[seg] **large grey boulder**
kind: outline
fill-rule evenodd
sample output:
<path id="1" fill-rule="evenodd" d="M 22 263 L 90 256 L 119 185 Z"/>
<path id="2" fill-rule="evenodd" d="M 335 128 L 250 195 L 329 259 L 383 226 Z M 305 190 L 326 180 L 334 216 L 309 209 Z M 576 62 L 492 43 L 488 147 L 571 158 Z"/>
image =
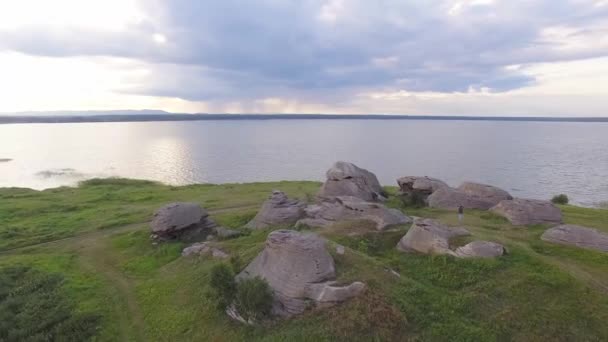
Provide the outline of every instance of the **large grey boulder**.
<path id="1" fill-rule="evenodd" d="M 334 260 L 326 249 L 326 241 L 315 234 L 286 230 L 279 230 L 270 233 L 267 238 L 265 248 L 242 272 L 237 275 L 237 281 L 248 278 L 258 276 L 266 280 L 272 289 L 274 297 L 272 313 L 282 316 L 289 316 L 301 313 L 308 307 L 319 302 L 343 301 L 359 293 L 363 290 L 360 285 L 351 285 L 344 288 L 335 286 L 334 280 L 336 275 Z"/>
<path id="2" fill-rule="evenodd" d="M 460 227 L 449 227 L 435 220 L 431 219 L 417 218 L 414 222 L 412 226 L 400 241 L 397 246 L 398 250 L 406 252 L 416 252 L 426 254 L 441 254 L 456 255 L 450 248 L 450 239 L 461 236 L 467 236 L 471 234 L 467 229 Z"/>
<path id="3" fill-rule="evenodd" d="M 339 161 L 334 164 L 326 173 L 327 179 L 321 188 L 317 196 L 323 199 L 332 198 L 338 196 L 353 196 L 368 201 L 375 201 L 383 199 L 381 186 L 377 178 L 374 174 L 351 163 Z"/>
<path id="4" fill-rule="evenodd" d="M 469 182 L 465 182 L 457 188 L 443 187 L 439 188 L 430 195 L 427 200 L 430 207 L 446 209 L 457 209 L 461 204 L 464 208 L 473 209 L 488 210 L 503 200 L 508 200 L 512 199 L 511 195 L 506 191 L 496 187 L 489 185 Z"/>
<path id="5" fill-rule="evenodd" d="M 421 197 L 422 199 L 426 200 L 427 197 L 439 189 L 444 187 L 448 187 L 448 184 L 438 179 L 425 176 L 407 176 L 396 179 L 400 189 L 399 191 L 401 195 L 405 195 L 412 196 L 416 195 Z"/>
<path id="6" fill-rule="evenodd" d="M 462 192 L 473 198 L 479 199 L 487 205 L 483 208 L 479 208 L 486 210 L 494 206 L 503 200 L 510 200 L 514 198 L 506 191 L 500 188 L 490 185 L 478 183 L 470 182 L 464 182 L 456 189 Z"/>
<path id="7" fill-rule="evenodd" d="M 168 204 L 162 207 L 155 212 L 151 224 L 151 231 L 153 240 L 178 240 L 188 242 L 203 240 L 211 231 L 216 225 L 214 221 L 210 219 L 207 211 L 202 208 L 197 203 L 183 202 L 177 202 Z"/>
<path id="8" fill-rule="evenodd" d="M 558 224 L 562 223 L 562 214 L 560 209 L 548 201 L 516 198 L 511 200 L 503 200 L 489 210 L 508 219 L 513 225 L 549 224 Z"/>
<path id="9" fill-rule="evenodd" d="M 316 205 L 311 205 L 306 208 L 306 218 L 302 219 L 297 222 L 296 226 L 306 225 L 312 227 L 325 227 L 330 226 L 337 222 L 345 221 L 364 220 L 373 221 L 376 225 L 376 229 L 383 230 L 391 226 L 410 223 L 412 220 L 397 209 L 389 208 L 381 204 L 372 202 L 367 202 L 361 199 L 351 196 L 339 196 Z"/>
<path id="10" fill-rule="evenodd" d="M 260 210 L 257 214 L 246 226 L 247 228 L 260 229 L 272 226 L 282 226 L 291 225 L 304 216 L 304 209 L 306 204 L 297 200 L 288 198 L 284 192 L 276 190 L 273 190 L 272 194 L 269 197 L 263 204 Z"/>
<path id="11" fill-rule="evenodd" d="M 540 238 L 545 241 L 559 244 L 575 246 L 577 247 L 596 250 L 603 252 L 608 252 L 608 234 L 595 229 L 581 226 L 564 224 L 546 230 Z"/>
<path id="12" fill-rule="evenodd" d="M 474 241 L 461 247 L 458 247 L 455 251 L 455 256 L 462 258 L 492 258 L 501 256 L 505 254 L 505 249 L 503 245 L 494 242 L 486 241 Z"/>

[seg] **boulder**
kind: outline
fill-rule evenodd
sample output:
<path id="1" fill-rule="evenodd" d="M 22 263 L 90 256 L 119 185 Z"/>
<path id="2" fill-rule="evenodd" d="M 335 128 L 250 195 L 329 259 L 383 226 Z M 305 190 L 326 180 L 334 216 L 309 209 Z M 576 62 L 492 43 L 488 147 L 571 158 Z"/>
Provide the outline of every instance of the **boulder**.
<path id="1" fill-rule="evenodd" d="M 418 195 L 425 199 L 431 194 L 437 190 L 444 187 L 449 187 L 446 183 L 438 179 L 433 178 L 426 176 L 407 176 L 396 179 L 400 189 L 400 194 L 405 195 Z"/>
<path id="2" fill-rule="evenodd" d="M 602 232 L 597 229 L 574 225 L 564 224 L 546 230 L 541 237 L 542 240 L 549 242 L 589 249 L 597 250 L 603 252 L 608 252 L 608 233 Z"/>
<path id="3" fill-rule="evenodd" d="M 460 247 L 455 250 L 455 254 L 457 257 L 466 258 L 476 257 L 481 258 L 492 258 L 504 255 L 505 253 L 505 248 L 500 244 L 494 242 L 484 241 L 474 241 L 464 246 Z"/>
<path id="4" fill-rule="evenodd" d="M 177 202 L 168 204 L 162 207 L 155 212 L 151 224 L 151 231 L 153 240 L 178 240 L 188 242 L 204 240 L 204 239 L 216 225 L 214 221 L 210 219 L 207 211 L 200 207 L 197 203 L 183 202 Z"/>
<path id="5" fill-rule="evenodd" d="M 228 239 L 237 237 L 241 235 L 241 232 L 237 230 L 234 230 L 219 226 L 214 228 L 214 231 L 218 238 L 223 239 Z"/>
<path id="6" fill-rule="evenodd" d="M 260 210 L 257 214 L 246 226 L 247 228 L 260 229 L 272 226 L 282 226 L 291 225 L 304 216 L 304 209 L 306 204 L 297 200 L 289 199 L 283 191 L 273 190 L 272 194 L 269 197 L 263 204 Z"/>
<path id="7" fill-rule="evenodd" d="M 416 219 L 411 227 L 398 244 L 396 249 L 406 252 L 416 252 L 426 254 L 443 254 L 456 255 L 450 248 L 450 239 L 457 237 L 470 235 L 469 231 L 461 227 L 449 227 L 433 219 Z"/>
<path id="8" fill-rule="evenodd" d="M 477 197 L 482 199 L 492 204 L 488 209 L 503 200 L 510 200 L 514 198 L 506 191 L 500 188 L 491 185 L 469 182 L 463 182 L 457 189 L 461 191 L 470 196 Z"/>
<path id="9" fill-rule="evenodd" d="M 274 315 L 289 316 L 301 313 L 309 306 L 324 301 L 342 301 L 362 291 L 359 285 L 352 284 L 344 288 L 335 286 L 334 280 L 336 275 L 334 260 L 326 249 L 326 241 L 315 234 L 305 233 L 289 230 L 278 230 L 271 232 L 268 236 L 264 250 L 236 277 L 237 281 L 257 276 L 265 279 L 273 290 L 274 301 L 272 310 Z"/>
<path id="10" fill-rule="evenodd" d="M 464 208 L 473 209 L 488 210 L 503 200 L 508 200 L 512 199 L 509 193 L 499 188 L 493 186 L 477 183 L 465 182 L 457 188 L 443 187 L 435 191 L 429 196 L 427 200 L 430 207 L 446 209 L 457 209 L 461 204 Z"/>
<path id="11" fill-rule="evenodd" d="M 338 196 L 353 196 L 368 201 L 374 201 L 383 200 L 383 191 L 378 180 L 374 174 L 351 163 L 338 161 L 326 173 L 327 179 L 321 188 L 317 196 L 322 199 L 332 198 Z"/>
<path id="12" fill-rule="evenodd" d="M 221 259 L 226 259 L 230 256 L 222 250 L 214 246 L 208 242 L 203 242 L 201 243 L 196 243 L 188 247 L 184 248 L 182 252 L 182 256 L 186 257 L 195 256 L 210 255 L 214 258 Z"/>
<path id="13" fill-rule="evenodd" d="M 397 209 L 389 208 L 381 204 L 372 202 L 367 202 L 356 197 L 350 196 L 339 196 L 316 205 L 311 205 L 306 208 L 306 218 L 298 221 L 296 226 L 306 225 L 313 227 L 326 227 L 340 221 L 366 220 L 374 222 L 377 230 L 383 230 L 390 226 L 411 223 L 411 219 Z"/>
<path id="14" fill-rule="evenodd" d="M 558 224 L 562 223 L 562 214 L 560 209 L 548 201 L 516 198 L 511 200 L 503 200 L 489 210 L 508 219 L 513 225 L 550 224 Z"/>

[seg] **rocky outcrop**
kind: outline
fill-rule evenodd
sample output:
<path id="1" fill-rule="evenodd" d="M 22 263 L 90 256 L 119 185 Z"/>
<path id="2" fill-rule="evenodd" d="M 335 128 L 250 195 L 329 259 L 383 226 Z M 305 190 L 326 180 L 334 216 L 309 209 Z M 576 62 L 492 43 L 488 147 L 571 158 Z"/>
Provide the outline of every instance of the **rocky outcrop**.
<path id="1" fill-rule="evenodd" d="M 152 239 L 161 241 L 168 240 L 178 240 L 186 242 L 201 241 L 207 236 L 216 225 L 214 221 L 210 219 L 207 211 L 200 207 L 197 203 L 183 202 L 177 202 L 163 206 L 155 212 L 151 225 Z"/>
<path id="2" fill-rule="evenodd" d="M 500 201 L 512 199 L 511 195 L 507 192 L 499 188 L 493 186 L 477 183 L 465 182 L 457 188 L 443 187 L 435 191 L 429 196 L 427 200 L 430 207 L 446 209 L 456 209 L 461 205 L 465 208 L 472 209 L 487 210 L 498 204 Z"/>
<path id="3" fill-rule="evenodd" d="M 324 240 L 315 234 L 309 234 L 288 230 L 278 230 L 269 234 L 266 243 L 265 248 L 242 272 L 237 275 L 237 281 L 248 278 L 258 276 L 266 280 L 272 289 L 274 297 L 273 314 L 283 316 L 289 316 L 301 313 L 308 307 L 315 304 L 343 301 L 362 292 L 365 286 L 359 283 L 354 283 L 345 287 L 333 286 L 336 273 L 333 259 L 326 249 L 326 244 Z"/>
<path id="4" fill-rule="evenodd" d="M 503 245 L 494 242 L 484 241 L 474 241 L 465 245 L 466 246 L 458 247 L 455 251 L 455 256 L 462 258 L 470 258 L 474 257 L 479 258 L 492 258 L 501 256 L 505 254 L 505 249 Z"/>
<path id="5" fill-rule="evenodd" d="M 442 224 L 438 221 L 430 219 L 417 218 L 411 227 L 405 235 L 399 242 L 397 246 L 398 250 L 406 252 L 416 252 L 426 254 L 443 254 L 456 255 L 450 248 L 450 239 L 457 237 L 470 235 L 470 232 L 464 228 L 458 227 L 449 227 Z"/>
<path id="6" fill-rule="evenodd" d="M 512 200 L 503 200 L 489 210 L 508 219 L 513 225 L 549 224 L 558 224 L 562 223 L 562 214 L 560 209 L 548 201 L 516 198 Z"/>
<path id="7" fill-rule="evenodd" d="M 398 210 L 392 208 L 388 208 L 383 205 L 378 203 L 368 202 L 352 196 L 339 196 L 316 205 L 312 205 L 306 208 L 306 218 L 299 220 L 296 226 L 325 227 L 340 221 L 367 220 L 375 223 L 378 230 L 383 230 L 390 226 L 410 223 L 411 219 Z"/>
<path id="8" fill-rule="evenodd" d="M 564 224 L 546 230 L 541 237 L 541 239 L 548 242 L 596 250 L 608 253 L 608 234 L 595 229 L 581 226 Z"/>
<path id="9" fill-rule="evenodd" d="M 257 214 L 246 226 L 247 228 L 260 229 L 272 226 L 285 226 L 294 224 L 296 221 L 304 216 L 305 203 L 293 199 L 289 199 L 283 191 L 273 190 L 272 194 L 269 197 L 263 204 L 260 210 Z"/>
<path id="10" fill-rule="evenodd" d="M 418 196 L 424 200 L 431 194 L 439 189 L 445 187 L 449 187 L 446 183 L 438 179 L 433 178 L 426 176 L 407 176 L 396 179 L 400 189 L 399 191 L 401 195 L 412 196 Z"/>
<path id="11" fill-rule="evenodd" d="M 221 249 L 214 246 L 208 242 L 204 242 L 200 243 L 196 243 L 188 247 L 184 248 L 181 255 L 185 257 L 194 256 L 210 255 L 214 258 L 221 259 L 225 259 L 229 258 L 229 255 Z"/>
<path id="12" fill-rule="evenodd" d="M 327 179 L 321 188 L 317 196 L 322 199 L 332 198 L 338 196 L 353 196 L 368 201 L 376 201 L 384 199 L 382 189 L 378 180 L 374 174 L 351 163 L 338 161 L 326 173 Z"/>

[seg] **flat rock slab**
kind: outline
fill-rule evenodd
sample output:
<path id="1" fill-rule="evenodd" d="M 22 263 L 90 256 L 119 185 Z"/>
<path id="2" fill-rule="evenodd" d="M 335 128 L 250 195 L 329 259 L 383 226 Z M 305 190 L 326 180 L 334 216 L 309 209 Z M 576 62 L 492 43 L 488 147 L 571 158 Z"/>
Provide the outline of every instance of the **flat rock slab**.
<path id="1" fill-rule="evenodd" d="M 460 247 L 455 250 L 455 256 L 462 258 L 493 258 L 501 256 L 505 254 L 505 249 L 503 245 L 494 242 L 486 241 L 474 241 L 464 246 Z"/>
<path id="2" fill-rule="evenodd" d="M 196 243 L 188 247 L 184 248 L 181 255 L 185 257 L 196 256 L 210 255 L 214 258 L 219 259 L 225 259 L 230 258 L 228 254 L 222 250 L 214 246 L 208 242 L 204 242 L 200 243 Z"/>
<path id="3" fill-rule="evenodd" d="M 305 233 L 289 230 L 277 230 L 269 234 L 263 251 L 236 277 L 237 281 L 248 278 L 258 276 L 266 280 L 272 289 L 274 294 L 273 313 L 282 316 L 289 316 L 301 313 L 310 305 L 323 301 L 341 301 L 361 292 L 360 285 L 352 287 L 336 287 L 332 281 L 336 275 L 334 260 L 327 251 L 325 240 L 315 234 Z"/>
<path id="4" fill-rule="evenodd" d="M 426 254 L 444 254 L 455 255 L 450 248 L 450 239 L 461 236 L 467 236 L 471 234 L 467 229 L 460 227 L 449 227 L 433 219 L 416 219 L 411 227 L 397 245 L 397 249 L 406 252 L 416 252 Z"/>
<path id="5" fill-rule="evenodd" d="M 608 234 L 595 229 L 581 226 L 564 224 L 546 230 L 541 237 L 541 239 L 548 242 L 596 250 L 608 253 Z"/>
<path id="6" fill-rule="evenodd" d="M 269 197 L 263 204 L 260 210 L 257 214 L 251 221 L 247 223 L 246 227 L 253 229 L 261 229 L 273 226 L 283 226 L 295 224 L 298 220 L 304 216 L 304 209 L 306 204 L 297 200 L 289 199 L 283 191 L 274 190 Z"/>
<path id="7" fill-rule="evenodd" d="M 457 188 L 443 187 L 438 189 L 431 194 L 427 200 L 430 207 L 446 209 L 456 209 L 461 205 L 465 208 L 472 209 L 487 210 L 498 204 L 500 201 L 512 199 L 511 195 L 507 192 L 499 188 L 489 185 L 469 182 L 465 182 Z"/>
<path id="8" fill-rule="evenodd" d="M 516 198 L 511 200 L 503 200 L 489 210 L 508 219 L 513 225 L 551 224 L 558 224 L 562 223 L 562 214 L 560 209 L 548 201 L 537 200 Z"/>
<path id="9" fill-rule="evenodd" d="M 209 213 L 198 204 L 189 202 L 174 202 L 166 205 L 158 209 L 154 214 L 151 224 L 151 232 L 154 239 L 159 240 L 169 240 L 194 241 L 202 239 L 217 225 L 209 217 Z"/>
<path id="10" fill-rule="evenodd" d="M 381 186 L 377 178 L 374 174 L 351 163 L 339 161 L 334 164 L 326 173 L 327 180 L 322 186 L 317 196 L 324 199 L 340 196 L 353 196 L 368 201 L 376 201 L 384 199 Z"/>
<path id="11" fill-rule="evenodd" d="M 327 227 L 339 222 L 358 220 L 366 220 L 374 222 L 377 230 L 383 230 L 391 226 L 412 223 L 411 219 L 397 209 L 389 208 L 381 204 L 373 202 L 367 202 L 354 196 L 339 196 L 316 205 L 312 205 L 306 208 L 306 217 L 298 222 L 296 226 L 306 225 L 312 227 Z"/>

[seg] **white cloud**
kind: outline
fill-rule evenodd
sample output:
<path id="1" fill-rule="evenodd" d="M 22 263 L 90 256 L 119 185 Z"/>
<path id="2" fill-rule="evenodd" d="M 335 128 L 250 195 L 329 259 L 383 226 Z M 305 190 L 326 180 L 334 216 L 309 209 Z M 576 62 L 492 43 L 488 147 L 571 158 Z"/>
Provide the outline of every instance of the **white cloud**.
<path id="1" fill-rule="evenodd" d="M 2 0 L 0 4 L 0 30 L 17 30 L 29 27 L 56 28 L 83 28 L 113 31 L 125 30 L 129 25 L 138 23 L 143 20 L 144 14 L 138 5 L 138 0 L 115 0 L 93 1 L 71 0 L 54 0 L 50 1 L 40 0 L 20 0 L 16 1 Z"/>

